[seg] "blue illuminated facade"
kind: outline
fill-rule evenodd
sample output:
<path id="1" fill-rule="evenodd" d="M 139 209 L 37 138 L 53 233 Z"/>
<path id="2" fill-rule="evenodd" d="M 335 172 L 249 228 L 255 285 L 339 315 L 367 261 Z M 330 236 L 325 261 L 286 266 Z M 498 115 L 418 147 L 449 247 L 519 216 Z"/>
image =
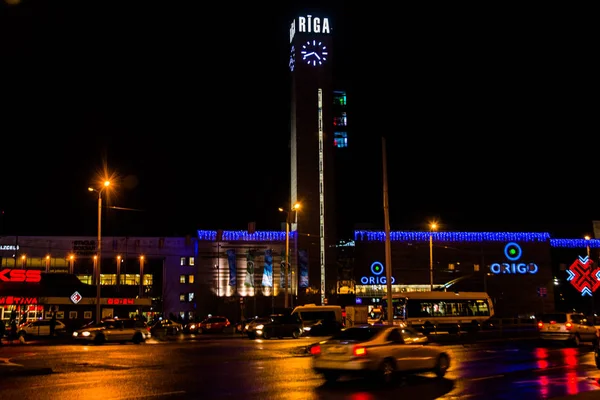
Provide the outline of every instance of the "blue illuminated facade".
<path id="1" fill-rule="evenodd" d="M 588 247 L 596 249 L 600 248 L 600 239 L 577 239 L 551 238 L 549 233 L 545 232 L 440 232 L 418 231 L 392 231 L 390 234 L 390 241 L 412 242 L 429 241 L 431 235 L 435 242 L 506 242 L 510 241 L 523 242 L 548 242 L 551 247 L 555 248 L 584 249 Z M 354 240 L 366 242 L 377 241 L 385 241 L 385 231 L 376 231 L 358 230 L 354 232 Z"/>
<path id="2" fill-rule="evenodd" d="M 218 240 L 223 241 L 240 241 L 263 242 L 285 242 L 286 238 L 286 231 L 257 231 L 253 233 L 249 233 L 248 231 L 243 231 L 222 231 L 222 237 Z M 218 235 L 218 230 L 198 230 L 198 240 L 205 241 L 217 241 Z M 290 239 L 294 239 L 297 234 L 296 230 L 295 231 L 290 232 Z"/>

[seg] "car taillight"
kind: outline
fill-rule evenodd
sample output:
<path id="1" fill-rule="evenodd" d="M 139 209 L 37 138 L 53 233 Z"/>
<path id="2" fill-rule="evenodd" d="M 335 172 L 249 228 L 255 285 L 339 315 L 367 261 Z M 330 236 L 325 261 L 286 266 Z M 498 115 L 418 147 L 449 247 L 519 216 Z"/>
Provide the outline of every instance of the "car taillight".
<path id="1" fill-rule="evenodd" d="M 569 330 L 572 328 L 572 323 L 568 322 L 565 324 L 566 329 Z"/>
<path id="2" fill-rule="evenodd" d="M 310 351 L 311 355 L 319 355 L 321 353 L 321 349 L 320 345 L 315 345 L 310 348 Z"/>
<path id="3" fill-rule="evenodd" d="M 148 327 L 146 328 L 149 333 L 151 331 L 151 327 Z"/>
<path id="4" fill-rule="evenodd" d="M 365 356 L 367 355 L 367 351 L 366 347 L 359 346 L 355 346 L 353 349 L 353 355 L 356 356 Z"/>
<path id="5" fill-rule="evenodd" d="M 538 322 L 537 326 L 538 326 L 539 329 L 542 329 L 544 324 L 542 323 L 544 322 Z"/>

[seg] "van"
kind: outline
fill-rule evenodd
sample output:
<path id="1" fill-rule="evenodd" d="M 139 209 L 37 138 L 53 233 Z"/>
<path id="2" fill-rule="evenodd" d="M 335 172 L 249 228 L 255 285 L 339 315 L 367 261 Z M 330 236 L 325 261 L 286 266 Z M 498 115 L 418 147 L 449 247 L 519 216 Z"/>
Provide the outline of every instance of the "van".
<path id="1" fill-rule="evenodd" d="M 341 306 L 328 305 L 324 306 L 312 304 L 307 304 L 305 305 L 295 307 L 291 314 L 296 314 L 302 322 L 304 333 L 313 336 L 328 335 L 336 333 L 343 327 L 342 310 Z"/>

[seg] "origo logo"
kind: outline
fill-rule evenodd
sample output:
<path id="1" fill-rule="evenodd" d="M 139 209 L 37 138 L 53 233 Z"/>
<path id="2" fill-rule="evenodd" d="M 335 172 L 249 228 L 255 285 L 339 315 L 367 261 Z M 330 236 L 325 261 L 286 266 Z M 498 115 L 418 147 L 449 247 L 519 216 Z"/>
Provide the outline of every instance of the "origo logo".
<path id="1" fill-rule="evenodd" d="M 0 282 L 24 282 L 35 283 L 41 281 L 41 270 L 11 269 L 2 269 L 0 272 Z"/>
<path id="2" fill-rule="evenodd" d="M 387 280 L 385 275 L 383 275 L 384 271 L 384 265 L 380 262 L 376 261 L 372 263 L 370 268 L 372 275 L 370 276 L 364 276 L 360 278 L 361 284 L 366 285 L 370 284 L 373 285 L 383 285 L 387 284 Z M 392 277 L 391 282 L 393 284 L 395 283 L 395 279 L 396 278 Z"/>
<path id="3" fill-rule="evenodd" d="M 495 274 L 534 274 L 538 272 L 539 268 L 536 263 L 526 263 L 518 262 L 522 256 L 522 248 L 516 242 L 508 242 L 504 248 L 504 255 L 509 262 L 495 263 L 490 266 L 490 271 Z"/>

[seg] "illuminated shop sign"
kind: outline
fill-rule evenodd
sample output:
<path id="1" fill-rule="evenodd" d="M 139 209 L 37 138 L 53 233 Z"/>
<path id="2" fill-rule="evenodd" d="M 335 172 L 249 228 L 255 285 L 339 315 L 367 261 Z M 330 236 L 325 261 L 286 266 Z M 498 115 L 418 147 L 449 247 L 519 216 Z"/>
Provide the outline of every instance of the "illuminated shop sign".
<path id="1" fill-rule="evenodd" d="M 6 296 L 0 296 L 0 305 L 37 305 L 38 303 L 38 298 L 32 297 L 28 297 Z"/>
<path id="2" fill-rule="evenodd" d="M 35 283 L 41 281 L 41 270 L 11 269 L 8 268 L 0 270 L 0 282 L 22 282 Z"/>
<path id="3" fill-rule="evenodd" d="M 567 280 L 583 295 L 581 296 L 587 295 L 591 296 L 600 286 L 600 268 L 595 268 L 592 260 L 587 256 L 583 257 L 579 256 L 578 258 L 566 271 L 568 275 Z"/>
<path id="4" fill-rule="evenodd" d="M 360 278 L 361 284 L 366 285 L 383 285 L 387 284 L 387 280 L 385 274 L 383 277 L 382 275 L 384 271 L 384 265 L 380 262 L 376 261 L 371 264 L 370 270 L 372 275 L 368 276 L 364 276 Z M 391 283 L 394 284 L 396 279 L 393 276 Z"/>
<path id="5" fill-rule="evenodd" d="M 19 250 L 19 246 L 17 245 L 0 245 L 0 250 L 7 251 L 15 251 Z"/>
<path id="6" fill-rule="evenodd" d="M 310 15 L 298 17 L 297 22 L 297 28 L 299 33 L 331 34 L 331 30 L 329 20 L 327 17 L 322 18 Z M 296 20 L 293 20 L 290 26 L 290 44 L 295 36 L 296 30 Z"/>
<path id="7" fill-rule="evenodd" d="M 107 300 L 107 304 L 112 305 L 134 305 L 134 303 L 135 299 L 131 298 L 108 298 Z"/>
<path id="8" fill-rule="evenodd" d="M 539 268 L 536 263 L 528 263 L 516 262 L 521 259 L 522 253 L 521 247 L 516 242 L 508 242 L 504 249 L 504 254 L 509 262 L 495 263 L 490 266 L 490 271 L 495 274 L 534 274 L 538 272 Z"/>
<path id="9" fill-rule="evenodd" d="M 76 291 L 70 296 L 70 300 L 75 304 L 78 304 L 83 298 L 81 294 L 77 291 Z"/>

